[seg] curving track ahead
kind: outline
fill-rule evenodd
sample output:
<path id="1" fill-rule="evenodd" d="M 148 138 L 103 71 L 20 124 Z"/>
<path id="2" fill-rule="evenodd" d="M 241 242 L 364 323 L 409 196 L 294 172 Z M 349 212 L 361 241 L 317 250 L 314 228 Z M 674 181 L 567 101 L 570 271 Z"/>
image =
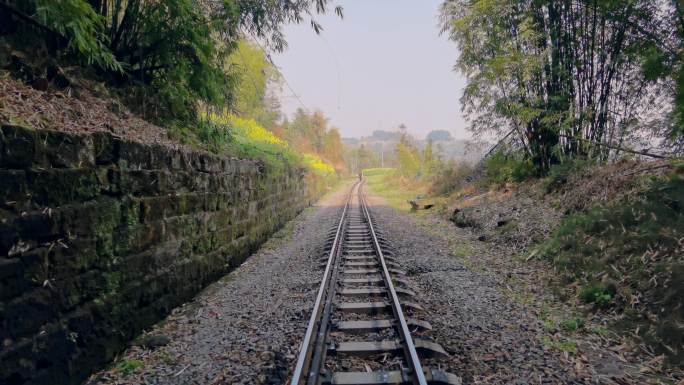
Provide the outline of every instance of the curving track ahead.
<path id="1" fill-rule="evenodd" d="M 328 255 L 321 262 L 326 264 L 321 283 L 290 385 L 316 385 L 327 384 L 348 385 L 405 384 L 421 385 L 430 384 L 460 385 L 460 378 L 455 375 L 421 365 L 421 358 L 447 354 L 441 346 L 426 339 L 413 338 L 412 332 L 420 334 L 430 330 L 431 326 L 417 317 L 424 309 L 411 299 L 415 294 L 396 261 L 387 243 L 379 233 L 369 211 L 363 192 L 363 182 L 357 182 L 352 188 L 337 225 L 329 237 Z"/>

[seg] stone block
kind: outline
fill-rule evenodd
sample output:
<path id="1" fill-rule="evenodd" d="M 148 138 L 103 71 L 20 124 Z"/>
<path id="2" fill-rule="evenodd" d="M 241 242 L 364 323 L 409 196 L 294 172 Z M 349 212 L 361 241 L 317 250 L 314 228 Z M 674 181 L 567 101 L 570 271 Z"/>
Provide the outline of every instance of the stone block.
<path id="1" fill-rule="evenodd" d="M 118 149 L 118 156 L 117 160 L 118 164 L 121 169 L 138 170 L 149 169 L 150 159 L 150 154 L 149 147 L 138 142 L 127 140 L 123 140 L 116 138 L 115 143 Z"/>
<path id="2" fill-rule="evenodd" d="M 150 155 L 150 163 L 149 165 L 151 169 L 158 170 L 164 169 L 165 170 L 170 168 L 174 160 L 174 150 L 162 145 L 154 144 L 149 147 Z"/>
<path id="3" fill-rule="evenodd" d="M 119 152 L 118 145 L 121 141 L 115 141 L 114 137 L 110 133 L 104 132 L 97 132 L 92 134 L 92 139 L 94 146 L 94 155 L 96 164 L 101 165 L 107 165 L 116 162 Z"/>
<path id="4" fill-rule="evenodd" d="M 43 166 L 58 168 L 79 168 L 92 167 L 95 163 L 95 150 L 92 135 L 82 135 L 57 131 L 42 130 L 37 133 L 37 158 Z"/>
<path id="5" fill-rule="evenodd" d="M 43 131 L 36 133 L 3 127 L 0 131 L 0 215 L 0 287 L 2 294 L 0 340 L 7 338 L 19 347 L 18 338 L 32 338 L 29 350 L 18 353 L 28 369 L 26 378 L 34 384 L 45 380 L 53 370 L 75 379 L 83 379 L 91 368 L 111 360 L 134 335 L 240 263 L 278 227 L 303 207 L 308 191 L 298 180 L 296 170 L 275 174 L 259 162 L 127 141 L 102 133 L 84 136 Z M 8 134 L 19 144 L 6 163 Z M 31 351 L 41 329 L 47 335 L 35 356 Z M 0 350 L 0 382 L 6 379 L 5 354 Z M 31 249 L 6 255 L 20 240 Z M 43 347 L 54 350 L 55 361 L 44 362 Z M 61 324 L 67 329 L 54 329 Z"/>
<path id="6" fill-rule="evenodd" d="M 199 170 L 203 172 L 211 173 L 215 173 L 221 171 L 221 161 L 219 157 L 209 154 L 204 153 L 199 156 Z"/>
<path id="7" fill-rule="evenodd" d="M 48 257 L 49 249 L 48 247 L 39 247 L 23 253 L 19 256 L 22 262 L 23 276 L 24 280 L 23 284 L 25 284 L 32 288 L 42 286 L 45 281 L 48 277 L 50 266 Z"/>
<path id="8" fill-rule="evenodd" d="M 145 170 L 121 170 L 119 173 L 119 190 L 124 193 L 136 196 L 153 196 L 163 194 L 168 191 L 168 172 L 156 170 L 155 171 Z"/>
<path id="9" fill-rule="evenodd" d="M 172 216 L 177 210 L 176 208 L 177 200 L 174 196 L 161 196 L 141 198 L 140 219 L 142 223 L 148 223 L 158 221 L 168 216 Z"/>
<path id="10" fill-rule="evenodd" d="M 49 267 L 47 271 L 49 278 L 57 280 L 70 279 L 78 275 L 86 272 L 93 267 L 105 268 L 109 265 L 104 261 L 100 261 L 95 240 L 83 237 L 75 238 L 55 243 L 50 246 L 48 256 Z"/>
<path id="11" fill-rule="evenodd" d="M 172 170 L 181 170 L 183 165 L 183 151 L 178 149 L 172 149 L 169 153 L 169 168 Z"/>
<path id="12" fill-rule="evenodd" d="M 80 168 L 78 169 L 62 169 L 40 170 L 31 170 L 27 171 L 27 184 L 28 188 L 32 193 L 32 201 L 41 206 L 50 206 L 54 207 L 70 203 L 83 202 L 94 198 L 100 193 L 100 188 L 95 170 L 91 168 Z"/>
<path id="13" fill-rule="evenodd" d="M 1 167 L 4 163 L 3 162 L 3 157 L 5 150 L 5 143 L 6 141 L 4 136 L 3 131 L 0 126 L 0 165 Z"/>
<path id="14" fill-rule="evenodd" d="M 19 240 L 19 233 L 17 229 L 13 226 L 13 221 L 6 218 L 0 221 L 0 258 L 7 257 L 11 250 L 14 252 L 13 249 Z"/>
<path id="15" fill-rule="evenodd" d="M 35 375 L 36 368 L 36 364 L 32 354 L 33 341 L 30 339 L 14 342 L 10 345 L 0 350 L 0 380 L 11 379 L 19 384 L 26 383 Z M 3 330 L 0 328 L 0 337 L 4 340 L 12 341 L 7 335 L 3 335 Z"/>
<path id="16" fill-rule="evenodd" d="M 50 209 L 25 213 L 15 218 L 12 225 L 19 235 L 22 240 L 34 240 L 40 243 L 54 240 L 56 236 L 61 235 L 58 217 L 58 213 Z"/>
<path id="17" fill-rule="evenodd" d="M 23 266 L 19 258 L 13 258 L 9 259 L 0 259 L 0 281 L 1 281 L 7 278 L 12 277 L 18 276 L 23 274 Z"/>
<path id="18" fill-rule="evenodd" d="M 6 304 L 4 310 L 4 322 L 6 326 L 6 331 L 9 338 L 15 339 L 21 337 L 25 337 L 37 332 L 40 327 L 57 319 L 58 315 L 53 302 L 54 297 L 47 288 L 40 288 L 20 297 L 14 299 Z"/>
<path id="19" fill-rule="evenodd" d="M 27 168 L 33 165 L 36 150 L 36 131 L 24 127 L 13 125 L 2 125 L 2 135 L 3 144 L 0 148 L 3 151 L 0 157 L 0 166 L 8 168 Z"/>

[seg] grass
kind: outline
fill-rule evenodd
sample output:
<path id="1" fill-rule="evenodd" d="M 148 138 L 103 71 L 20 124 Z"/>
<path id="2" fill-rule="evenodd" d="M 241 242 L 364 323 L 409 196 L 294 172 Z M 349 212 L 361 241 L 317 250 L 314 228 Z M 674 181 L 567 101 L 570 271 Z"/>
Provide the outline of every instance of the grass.
<path id="1" fill-rule="evenodd" d="M 565 330 L 570 332 L 574 332 L 578 331 L 584 327 L 584 319 L 581 317 L 572 317 L 562 321 L 561 324 Z"/>
<path id="2" fill-rule="evenodd" d="M 364 169 L 363 173 L 366 180 L 366 184 L 371 191 L 385 199 L 388 205 L 401 212 L 410 212 L 411 206 L 408 201 L 414 199 L 419 195 L 423 195 L 427 192 L 427 187 L 424 182 L 411 182 L 403 180 L 397 175 L 395 168 L 374 168 L 370 169 Z"/>
<path id="3" fill-rule="evenodd" d="M 123 373 L 125 375 L 129 375 L 143 368 L 144 366 L 143 362 L 138 360 L 123 360 L 117 365 L 117 369 Z"/>
<path id="4" fill-rule="evenodd" d="M 567 353 L 571 355 L 577 355 L 579 348 L 577 342 L 569 339 L 565 340 L 560 340 L 552 339 L 548 337 L 542 337 L 541 340 L 542 345 L 548 348 L 556 349 Z"/>

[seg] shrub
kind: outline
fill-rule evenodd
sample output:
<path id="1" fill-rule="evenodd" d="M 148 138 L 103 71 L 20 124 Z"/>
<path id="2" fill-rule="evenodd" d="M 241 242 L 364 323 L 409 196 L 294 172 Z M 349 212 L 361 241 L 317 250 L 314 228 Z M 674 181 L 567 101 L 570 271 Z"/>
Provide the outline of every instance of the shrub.
<path id="1" fill-rule="evenodd" d="M 573 332 L 578 330 L 584 327 L 584 319 L 580 317 L 572 317 L 572 318 L 564 320 L 562 323 L 563 328 L 568 331 Z"/>
<path id="2" fill-rule="evenodd" d="M 452 161 L 452 162 L 440 164 L 435 171 L 435 173 L 431 178 L 431 185 L 429 191 L 429 195 L 443 195 L 460 189 L 472 181 L 472 176 L 473 170 L 471 166 L 461 163 L 457 163 Z"/>
<path id="3" fill-rule="evenodd" d="M 259 159 L 263 160 L 274 168 L 281 168 L 286 163 L 293 165 L 299 164 L 319 176 L 324 177 L 335 175 L 335 170 L 333 166 L 316 154 L 304 153 L 299 153 L 292 149 L 287 142 L 277 137 L 270 131 L 261 126 L 253 119 L 244 119 L 228 113 L 205 113 L 201 115 L 202 120 L 198 127 L 197 138 L 209 149 L 217 153 L 228 151 L 235 155 Z"/>
<path id="4" fill-rule="evenodd" d="M 503 150 L 494 153 L 485 160 L 485 173 L 489 184 L 501 185 L 510 182 L 521 182 L 535 175 L 535 168 L 531 161 L 527 159 L 519 152 L 508 153 Z"/>
<path id="5" fill-rule="evenodd" d="M 572 158 L 562 163 L 553 165 L 552 165 L 546 178 L 544 185 L 547 191 L 550 192 L 567 183 L 570 174 L 579 170 L 586 168 L 590 163 L 589 161 L 582 159 Z"/>
<path id="6" fill-rule="evenodd" d="M 595 284 L 589 284 L 581 289 L 578 294 L 578 296 L 583 302 L 596 304 L 599 307 L 604 308 L 609 306 L 613 298 L 614 294 L 610 292 L 607 288 L 601 285 Z"/>
<path id="7" fill-rule="evenodd" d="M 123 373 L 125 375 L 129 375 L 135 372 L 144 367 L 144 365 L 142 361 L 136 360 L 125 360 L 121 362 L 117 365 L 117 369 Z"/>

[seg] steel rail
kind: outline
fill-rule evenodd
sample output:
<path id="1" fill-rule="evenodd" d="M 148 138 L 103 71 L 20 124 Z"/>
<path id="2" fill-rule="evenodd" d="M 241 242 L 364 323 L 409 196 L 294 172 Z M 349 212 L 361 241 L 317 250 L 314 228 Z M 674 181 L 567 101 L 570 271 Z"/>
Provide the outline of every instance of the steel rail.
<path id="1" fill-rule="evenodd" d="M 315 342 L 314 335 L 318 334 L 319 324 L 321 313 L 325 310 L 323 300 L 327 293 L 331 282 L 330 278 L 340 246 L 342 238 L 342 232 L 354 191 L 358 188 L 361 182 L 356 182 L 352 188 L 346 202 L 338 224 L 334 240 L 330 250 L 321 285 L 316 298 L 313 309 L 301 347 L 296 366 L 292 378 L 291 385 L 299 385 L 304 380 L 305 372 L 309 372 L 305 376 L 310 379 L 316 377 L 318 373 L 310 371 L 308 366 L 311 364 L 311 357 L 314 352 L 311 349 Z"/>
<path id="2" fill-rule="evenodd" d="M 405 347 L 407 359 L 414 377 L 414 384 L 419 385 L 426 385 L 428 384 L 409 329 L 396 291 L 386 264 L 383 253 L 376 234 L 363 192 L 363 180 L 358 190 L 360 205 L 368 223 L 369 228 L 377 255 L 382 267 L 383 275 L 385 282 L 390 293 L 394 315 L 399 323 L 399 332 Z"/>

